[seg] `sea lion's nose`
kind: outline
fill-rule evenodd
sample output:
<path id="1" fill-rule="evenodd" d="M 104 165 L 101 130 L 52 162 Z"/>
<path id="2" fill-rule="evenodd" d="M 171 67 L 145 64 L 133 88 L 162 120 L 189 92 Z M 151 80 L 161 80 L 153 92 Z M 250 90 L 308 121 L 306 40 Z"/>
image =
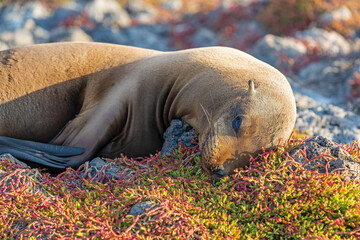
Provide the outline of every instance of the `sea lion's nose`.
<path id="1" fill-rule="evenodd" d="M 215 174 L 220 177 L 224 177 L 226 174 L 226 172 L 223 165 L 222 164 L 217 166 L 216 166 L 213 172 L 213 174 Z"/>

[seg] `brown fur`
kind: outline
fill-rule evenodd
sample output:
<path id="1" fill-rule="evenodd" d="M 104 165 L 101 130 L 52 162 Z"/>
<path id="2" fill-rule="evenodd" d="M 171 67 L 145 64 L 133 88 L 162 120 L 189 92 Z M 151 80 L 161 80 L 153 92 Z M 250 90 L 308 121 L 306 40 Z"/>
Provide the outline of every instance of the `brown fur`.
<path id="1" fill-rule="evenodd" d="M 162 135 L 172 119 L 181 118 L 193 127 L 199 133 L 204 169 L 211 174 L 220 164 L 227 174 L 231 173 L 235 167 L 243 166 L 249 157 L 263 147 L 267 148 L 275 146 L 281 138 L 288 138 L 295 123 L 295 104 L 293 94 L 285 77 L 274 68 L 238 50 L 221 47 L 202 48 L 175 52 L 162 52 L 131 47 L 98 43 L 58 43 L 38 45 L 9 50 L 0 52 L 0 104 L 0 135 L 17 138 L 73 146 L 84 147 L 86 151 L 83 155 L 73 158 L 68 165 L 75 167 L 96 155 L 111 157 L 116 157 L 123 153 L 132 157 L 146 155 L 160 149 L 162 144 Z M 232 120 L 241 114 L 243 122 L 237 134 L 231 126 Z M 254 80 L 255 90 L 251 95 L 248 89 L 248 80 Z"/>

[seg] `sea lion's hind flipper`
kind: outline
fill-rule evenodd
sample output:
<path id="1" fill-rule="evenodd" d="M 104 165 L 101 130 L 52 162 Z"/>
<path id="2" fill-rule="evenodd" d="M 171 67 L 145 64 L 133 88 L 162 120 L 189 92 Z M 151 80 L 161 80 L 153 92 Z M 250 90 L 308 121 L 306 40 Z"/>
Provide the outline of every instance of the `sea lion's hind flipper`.
<path id="1" fill-rule="evenodd" d="M 70 159 L 65 157 L 75 156 L 82 154 L 85 150 L 82 148 L 61 146 L 49 144 L 40 143 L 29 141 L 16 139 L 5 137 L 0 136 L 0 154 L 8 153 L 21 160 L 32 162 L 41 165 L 45 167 L 58 168 L 65 168 Z"/>
<path id="2" fill-rule="evenodd" d="M 42 152 L 52 155 L 57 156 L 61 156 L 68 157 L 83 154 L 84 152 L 84 148 L 78 147 L 73 147 L 57 145 L 45 143 L 34 142 L 32 141 L 16 139 L 2 136 L 0 136 L 0 145 L 13 146 L 21 147 L 29 149 L 35 149 Z"/>
<path id="3" fill-rule="evenodd" d="M 0 147 L 0 154 L 10 154 L 14 157 L 20 160 L 22 160 L 26 162 L 32 162 L 45 167 L 58 168 L 62 169 L 65 168 L 66 164 L 64 163 L 55 163 L 50 160 L 45 158 L 41 156 L 37 156 L 36 154 L 27 152 L 28 151 L 23 151 L 15 148 L 3 147 L 4 146 Z"/>

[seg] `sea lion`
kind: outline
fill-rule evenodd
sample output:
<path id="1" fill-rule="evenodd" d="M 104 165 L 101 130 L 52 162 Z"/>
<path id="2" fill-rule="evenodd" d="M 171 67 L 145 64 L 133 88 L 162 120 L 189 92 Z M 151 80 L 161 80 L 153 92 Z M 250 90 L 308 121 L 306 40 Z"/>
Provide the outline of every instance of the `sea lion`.
<path id="1" fill-rule="evenodd" d="M 225 47 L 209 47 L 170 52 L 163 52 L 113 44 L 72 42 L 64 43 L 43 44 L 1 51 L 0 58 L 0 135 L 8 137 L 67 146 L 84 148 L 84 153 L 69 152 L 69 161 L 57 162 L 56 168 L 67 167 L 76 167 L 96 156 L 116 158 L 122 153 L 130 157 L 145 156 L 160 149 L 163 141 L 162 136 L 172 119 L 182 119 L 195 129 L 199 135 L 199 142 L 203 169 L 215 179 L 232 173 L 234 169 L 248 164 L 250 155 L 256 154 L 259 150 L 276 146 L 280 140 L 289 138 L 295 123 L 296 110 L 294 96 L 288 81 L 279 71 L 267 64 L 241 51 Z M 20 147 L 21 143 L 5 138 L 1 148 Z M 44 159 L 38 163 L 45 165 L 47 160 L 51 163 L 51 157 L 43 154 Z M 26 150 L 37 147 L 25 144 Z M 45 150 L 47 145 L 41 145 L 40 152 Z"/>

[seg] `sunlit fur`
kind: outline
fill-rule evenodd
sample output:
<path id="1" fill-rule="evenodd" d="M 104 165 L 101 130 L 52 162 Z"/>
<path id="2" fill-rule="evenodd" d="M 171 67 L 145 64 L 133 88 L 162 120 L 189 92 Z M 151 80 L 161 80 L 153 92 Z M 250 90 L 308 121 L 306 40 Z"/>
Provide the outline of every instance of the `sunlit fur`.
<path id="1" fill-rule="evenodd" d="M 173 119 L 182 119 L 195 129 L 199 135 L 200 145 L 202 153 L 202 165 L 205 171 L 215 179 L 218 175 L 230 175 L 236 168 L 246 165 L 250 157 L 263 148 L 274 147 L 281 137 L 287 140 L 294 126 L 296 113 L 295 101 L 290 85 L 284 75 L 269 65 L 239 50 L 225 47 L 208 47 L 169 52 L 164 52 L 112 44 L 71 42 L 65 43 L 42 44 L 0 51 L 0 130 L 0 136 L 4 136 L 42 142 L 50 142 L 54 144 L 81 147 L 86 151 L 81 155 L 72 157 L 66 166 L 75 168 L 96 156 L 114 158 L 123 154 L 129 157 L 142 157 L 160 150 L 163 142 L 163 134 Z M 232 122 L 237 116 L 241 116 L 242 122 L 236 133 L 232 126 Z"/>

